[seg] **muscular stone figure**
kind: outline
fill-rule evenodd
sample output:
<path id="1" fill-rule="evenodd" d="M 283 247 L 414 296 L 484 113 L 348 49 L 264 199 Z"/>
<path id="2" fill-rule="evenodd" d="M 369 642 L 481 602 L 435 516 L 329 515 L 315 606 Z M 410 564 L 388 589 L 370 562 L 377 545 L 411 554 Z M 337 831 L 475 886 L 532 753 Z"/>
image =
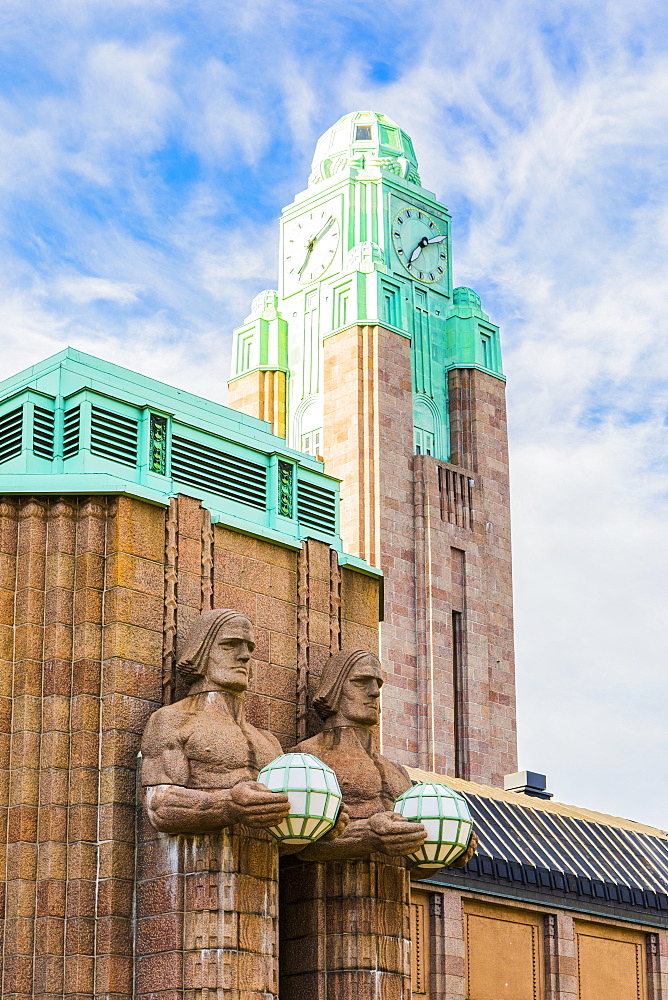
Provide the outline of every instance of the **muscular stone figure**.
<path id="1" fill-rule="evenodd" d="M 375 851 L 397 856 L 409 854 L 425 841 L 426 832 L 422 824 L 409 821 L 393 811 L 394 800 L 412 785 L 407 770 L 376 752 L 375 738 L 380 716 L 379 700 L 383 677 L 379 660 L 368 651 L 356 650 L 334 654 L 325 666 L 314 705 L 324 722 L 323 732 L 297 745 L 296 750 L 313 754 L 331 767 L 337 775 L 351 819 L 347 829 L 338 839 L 328 842 L 319 841 L 301 852 L 300 859 L 318 861 L 362 858 Z M 475 852 L 478 840 L 473 833 L 468 851 L 456 864 L 463 866 Z"/>
<path id="2" fill-rule="evenodd" d="M 289 813 L 289 801 L 286 795 L 271 792 L 256 780 L 259 770 L 283 752 L 278 741 L 271 733 L 259 730 L 245 720 L 243 698 L 249 682 L 254 644 L 252 625 L 245 616 L 230 610 L 214 610 L 203 614 L 191 629 L 178 663 L 178 669 L 192 684 L 188 696 L 177 703 L 161 708 L 150 717 L 142 741 L 142 781 L 144 801 L 151 823 L 158 831 L 174 834 L 211 833 L 238 823 L 265 829 L 280 822 Z"/>

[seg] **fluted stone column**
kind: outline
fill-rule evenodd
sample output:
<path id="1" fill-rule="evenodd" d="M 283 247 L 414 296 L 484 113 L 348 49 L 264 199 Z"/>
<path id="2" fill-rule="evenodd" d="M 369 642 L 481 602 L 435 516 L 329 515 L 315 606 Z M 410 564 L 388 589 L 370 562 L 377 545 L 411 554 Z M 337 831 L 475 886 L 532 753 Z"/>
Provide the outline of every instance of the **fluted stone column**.
<path id="1" fill-rule="evenodd" d="M 282 862 L 280 926 L 281 943 L 280 994 L 282 1000 L 411 1000 L 409 881 L 405 861 L 377 855 L 362 860 L 303 864 L 286 859 Z"/>

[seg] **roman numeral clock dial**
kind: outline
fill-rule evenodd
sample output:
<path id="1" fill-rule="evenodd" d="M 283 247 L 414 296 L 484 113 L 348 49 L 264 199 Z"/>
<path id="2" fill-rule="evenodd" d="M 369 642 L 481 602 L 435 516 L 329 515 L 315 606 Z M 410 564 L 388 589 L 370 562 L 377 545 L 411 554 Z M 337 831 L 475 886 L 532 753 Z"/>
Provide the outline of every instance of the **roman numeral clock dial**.
<path id="1" fill-rule="evenodd" d="M 315 210 L 285 226 L 284 259 L 286 280 L 289 284 L 293 282 L 303 285 L 318 279 L 328 269 L 334 258 L 338 249 L 340 232 L 338 220 L 328 206 Z"/>
<path id="2" fill-rule="evenodd" d="M 438 223 L 422 210 L 404 208 L 397 214 L 392 225 L 392 239 L 398 257 L 405 269 L 415 278 L 427 283 L 439 282 L 447 273 L 447 235 L 443 233 Z"/>

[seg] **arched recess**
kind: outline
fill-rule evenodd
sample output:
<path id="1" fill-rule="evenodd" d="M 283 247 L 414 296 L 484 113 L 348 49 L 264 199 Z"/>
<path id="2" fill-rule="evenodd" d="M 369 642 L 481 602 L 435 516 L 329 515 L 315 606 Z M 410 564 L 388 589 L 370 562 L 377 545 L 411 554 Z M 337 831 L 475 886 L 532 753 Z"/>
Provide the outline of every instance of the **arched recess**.
<path id="1" fill-rule="evenodd" d="M 414 398 L 414 433 L 416 452 L 423 453 L 429 453 L 442 460 L 448 460 L 447 450 L 445 446 L 445 430 L 442 416 L 433 399 L 429 396 L 416 394 Z M 433 442 L 429 447 L 429 440 Z"/>
<path id="2" fill-rule="evenodd" d="M 317 395 L 311 395 L 300 401 L 294 413 L 292 424 L 293 439 L 291 443 L 292 447 L 298 450 L 304 450 L 315 456 L 322 453 L 322 432 L 323 418 L 321 397 Z"/>

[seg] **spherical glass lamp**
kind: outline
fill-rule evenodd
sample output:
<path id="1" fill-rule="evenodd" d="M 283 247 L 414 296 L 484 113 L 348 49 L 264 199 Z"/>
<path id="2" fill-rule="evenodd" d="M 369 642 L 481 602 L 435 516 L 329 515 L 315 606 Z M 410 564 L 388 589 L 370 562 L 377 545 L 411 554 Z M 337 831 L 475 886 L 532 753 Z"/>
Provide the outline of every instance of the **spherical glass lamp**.
<path id="1" fill-rule="evenodd" d="M 414 786 L 397 798 L 393 809 L 406 819 L 421 822 L 427 830 L 427 840 L 418 850 L 406 857 L 420 869 L 437 869 L 452 863 L 464 854 L 468 846 L 473 826 L 473 822 L 467 802 L 459 793 L 441 783 L 421 783 Z"/>
<path id="2" fill-rule="evenodd" d="M 316 841 L 334 826 L 342 801 L 342 795 L 335 772 L 315 756 L 305 753 L 288 753 L 277 758 L 260 771 L 257 780 L 273 791 L 287 794 L 290 801 L 290 813 L 283 822 L 267 830 L 278 840 L 287 844 L 306 844 Z"/>

